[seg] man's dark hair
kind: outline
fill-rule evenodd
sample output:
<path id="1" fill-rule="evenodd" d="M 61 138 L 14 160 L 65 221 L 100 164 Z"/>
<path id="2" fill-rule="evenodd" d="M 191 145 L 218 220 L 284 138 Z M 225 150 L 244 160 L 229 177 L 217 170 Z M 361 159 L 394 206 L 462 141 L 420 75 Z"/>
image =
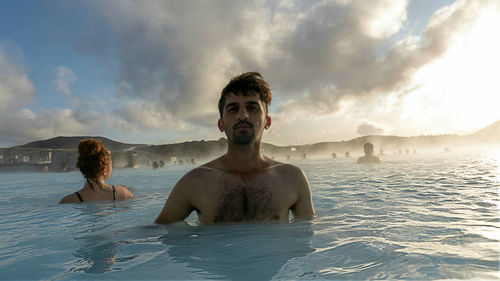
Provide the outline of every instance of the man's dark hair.
<path id="1" fill-rule="evenodd" d="M 368 142 L 369 143 L 365 143 L 363 147 L 365 152 L 365 154 L 370 154 L 372 153 L 374 148 L 373 144 L 372 144 Z"/>
<path id="2" fill-rule="evenodd" d="M 221 94 L 218 105 L 220 116 L 222 118 L 224 106 L 226 101 L 227 95 L 232 92 L 235 95 L 241 95 L 246 96 L 250 94 L 249 92 L 253 91 L 259 94 L 259 99 L 266 104 L 266 114 L 269 107 L 267 106 L 271 104 L 272 96 L 268 83 L 264 80 L 261 74 L 257 72 L 247 72 L 232 78 L 222 91 Z"/>

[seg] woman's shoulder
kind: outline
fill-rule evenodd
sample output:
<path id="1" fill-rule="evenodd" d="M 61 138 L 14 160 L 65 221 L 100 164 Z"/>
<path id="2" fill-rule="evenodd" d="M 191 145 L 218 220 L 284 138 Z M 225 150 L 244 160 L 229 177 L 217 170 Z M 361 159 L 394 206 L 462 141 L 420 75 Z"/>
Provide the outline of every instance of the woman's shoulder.
<path id="1" fill-rule="evenodd" d="M 113 187 L 115 188 L 117 200 L 125 200 L 134 198 L 134 196 L 127 186 L 121 185 L 114 185 Z"/>
<path id="2" fill-rule="evenodd" d="M 76 193 L 72 193 L 62 198 L 59 202 L 59 204 L 70 203 L 79 203 L 80 201 L 77 196 Z"/>

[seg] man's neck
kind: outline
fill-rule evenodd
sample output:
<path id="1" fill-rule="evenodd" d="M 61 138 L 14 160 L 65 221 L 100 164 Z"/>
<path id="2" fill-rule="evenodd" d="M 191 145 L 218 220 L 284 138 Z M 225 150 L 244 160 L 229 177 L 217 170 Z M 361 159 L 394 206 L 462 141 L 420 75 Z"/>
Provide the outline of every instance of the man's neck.
<path id="1" fill-rule="evenodd" d="M 261 146 L 260 142 L 256 142 L 248 145 L 236 145 L 228 142 L 228 149 L 227 154 L 223 156 L 222 161 L 223 165 L 227 171 L 239 173 L 247 173 L 258 172 L 266 167 L 266 161 L 264 157 L 261 152 Z"/>

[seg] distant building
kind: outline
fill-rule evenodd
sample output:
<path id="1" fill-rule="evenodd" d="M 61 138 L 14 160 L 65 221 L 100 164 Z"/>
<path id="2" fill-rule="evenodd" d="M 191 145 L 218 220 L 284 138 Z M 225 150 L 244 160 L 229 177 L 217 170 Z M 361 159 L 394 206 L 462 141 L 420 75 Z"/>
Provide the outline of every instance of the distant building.
<path id="1" fill-rule="evenodd" d="M 52 149 L 44 149 L 22 148 L 4 148 L 0 150 L 0 165 L 9 165 L 26 163 L 35 164 L 49 164 L 51 160 L 52 154 Z"/>
<path id="2" fill-rule="evenodd" d="M 64 172 L 74 170 L 77 168 L 76 166 L 78 154 L 76 150 L 53 150 L 52 153 L 51 165 L 51 169 L 55 171 L 60 171 Z"/>
<path id="3" fill-rule="evenodd" d="M 138 166 L 137 161 L 137 152 L 133 151 L 128 151 L 127 154 L 128 163 L 128 167 L 132 168 L 136 168 Z"/>
<path id="4" fill-rule="evenodd" d="M 8 153 L 8 149 L 4 148 L 0 148 L 0 165 L 5 165 L 8 158 L 7 156 L 9 152 Z"/>
<path id="5" fill-rule="evenodd" d="M 113 151 L 111 152 L 112 156 L 112 162 L 113 168 L 136 168 L 137 166 L 137 152 L 133 151 Z"/>

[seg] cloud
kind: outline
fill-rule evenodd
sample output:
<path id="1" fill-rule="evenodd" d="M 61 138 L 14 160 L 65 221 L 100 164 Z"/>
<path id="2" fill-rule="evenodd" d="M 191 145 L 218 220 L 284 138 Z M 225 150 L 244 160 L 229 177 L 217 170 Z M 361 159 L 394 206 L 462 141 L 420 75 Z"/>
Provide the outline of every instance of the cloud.
<path id="1" fill-rule="evenodd" d="M 487 6 L 479 5 L 479 1 L 458 1 L 450 6 L 446 6 L 434 14 L 424 31 L 419 35 L 405 35 L 401 29 L 406 17 L 406 4 L 388 12 L 392 16 L 384 15 L 387 1 L 369 1 L 370 6 L 365 8 L 366 2 L 351 1 L 344 5 L 333 1 L 319 3 L 298 22 L 294 31 L 286 36 L 281 43 L 283 54 L 274 64 L 287 71 L 271 71 L 271 81 L 283 91 L 295 97 L 295 101 L 280 109 L 285 111 L 302 110 L 312 111 L 311 104 L 321 104 L 314 109 L 320 114 L 328 114 L 338 110 L 342 101 L 348 98 L 358 98 L 376 94 L 382 96 L 412 87 L 412 77 L 422 67 L 442 57 L 459 36 L 467 32 L 469 26 L 480 18 L 481 12 L 487 10 Z M 377 22 L 383 23 L 384 28 L 371 31 L 367 26 L 377 26 Z M 384 33 L 383 29 L 392 25 L 390 32 Z M 390 37 L 397 32 L 402 32 L 397 37 Z M 329 94 L 325 94 L 325 88 L 330 89 Z M 480 1 L 484 4 L 489 1 Z M 371 12 L 366 14 L 365 9 Z"/>
<path id="2" fill-rule="evenodd" d="M 114 52 L 119 60 L 119 70 L 116 77 L 119 98 L 139 99 L 158 104 L 157 108 L 163 115 L 185 120 L 197 126 L 200 121 L 213 127 L 213 122 L 207 122 L 207 117 L 217 121 L 217 101 L 221 90 L 231 77 L 244 71 L 261 70 L 266 63 L 274 44 L 270 29 L 273 22 L 282 20 L 274 18 L 269 6 L 278 6 L 280 4 L 258 3 L 243 1 L 207 1 L 199 2 L 183 1 L 179 2 L 149 1 L 145 3 L 116 1 L 95 2 L 95 6 L 99 8 L 107 19 L 116 41 Z M 142 123 L 140 114 L 133 123 Z M 135 116 L 127 114 L 129 120 Z M 282 25 L 275 25 L 282 29 Z"/>
<path id="3" fill-rule="evenodd" d="M 36 92 L 33 83 L 31 82 L 27 73 L 23 66 L 22 62 L 16 62 L 14 58 L 7 53 L 7 48 L 3 45 L 0 44 L 0 112 L 4 112 L 13 107 L 21 106 L 32 101 L 36 97 Z M 19 53 L 20 51 L 18 48 L 14 47 L 13 53 Z"/>
<path id="4" fill-rule="evenodd" d="M 230 1 L 176 2 L 154 1 L 143 2 L 127 1 L 95 1 L 90 7 L 100 11 L 113 33 L 119 68 L 116 78 L 119 96 L 161 104 L 157 109 L 170 118 L 181 118 L 193 124 L 208 117 L 216 119 L 216 104 L 220 91 L 231 77 L 245 71 L 261 71 L 283 102 L 278 111 L 301 110 L 318 114 L 329 114 L 338 110 L 344 98 L 388 93 L 408 86 L 412 76 L 418 69 L 441 56 L 453 40 L 454 35 L 474 20 L 478 12 L 478 1 L 460 1 L 436 13 L 421 36 L 404 34 L 407 14 L 408 1 L 379 0 L 375 1 Z M 128 121 L 134 119 L 134 114 L 127 114 Z M 134 123 L 144 123 L 139 118 Z"/>
<path id="5" fill-rule="evenodd" d="M 273 111 L 282 126 L 296 130 L 290 120 L 300 120 L 301 116 L 331 116 L 345 109 L 348 102 L 354 111 L 362 106 L 360 101 L 378 95 L 378 103 L 383 109 L 388 97 L 405 97 L 408 89 L 418 88 L 412 79 L 419 70 L 442 57 L 460 34 L 464 33 L 480 16 L 483 10 L 498 2 L 494 0 L 474 1 L 458 1 L 437 11 L 420 34 L 406 34 L 408 1 L 375 0 L 371 1 L 350 0 L 324 1 L 159 1 L 109 1 L 85 2 L 82 6 L 100 23 L 109 24 L 105 28 L 106 48 L 101 48 L 104 31 L 96 33 L 93 39 L 86 36 L 84 52 L 101 52 L 98 57 L 113 57 L 114 80 L 117 89 L 111 114 L 97 113 L 102 122 L 122 131 L 137 132 L 151 130 L 163 130 L 188 132 L 201 127 L 216 129 L 217 101 L 221 90 L 231 77 L 245 71 L 260 71 L 270 83 L 276 100 Z M 36 93 L 24 69 L 0 52 L 0 71 L 14 73 L 13 78 L 0 77 L 0 108 L 7 108 L 4 104 L 15 106 L 8 111 L 26 121 L 24 127 L 43 135 L 42 130 L 27 126 L 27 120 L 42 119 L 58 124 L 46 131 L 59 132 L 65 127 L 57 121 L 60 116 L 66 116 L 75 127 L 85 131 L 99 128 L 89 114 L 71 109 L 40 112 L 22 112 Z M 71 97 L 70 108 L 85 104 L 72 95 L 71 87 L 79 77 L 68 68 L 60 65 L 53 81 L 59 91 Z M 364 110 L 345 127 L 352 133 L 352 128 L 366 119 Z M 361 124 L 357 132 L 380 132 L 376 125 Z M 325 136 L 336 132 L 324 131 Z M 274 134 L 285 134 L 277 129 Z M 88 123 L 88 128 L 79 126 Z"/>
<path id="6" fill-rule="evenodd" d="M 98 112 L 88 111 L 82 112 L 78 110 L 66 109 L 52 109 L 50 110 L 42 109 L 35 112 L 27 108 L 36 99 L 36 92 L 27 72 L 24 68 L 20 49 L 14 46 L 10 46 L 6 48 L 0 45 L 0 143 L 5 144 L 18 144 L 40 139 L 48 138 L 60 135 L 70 135 L 90 133 L 102 130 L 101 125 L 101 116 Z M 69 87 L 73 78 L 71 71 L 63 67 L 59 67 L 59 73 L 63 74 L 59 80 L 61 85 L 66 94 L 71 94 Z"/>
<path id="7" fill-rule="evenodd" d="M 56 70 L 55 76 L 53 80 L 54 85 L 55 85 L 57 90 L 65 94 L 69 97 L 71 97 L 72 93 L 70 89 L 71 84 L 72 84 L 78 80 L 77 76 L 74 74 L 72 70 L 64 66 L 59 66 Z"/>
<path id="8" fill-rule="evenodd" d="M 375 125 L 365 122 L 365 123 L 358 125 L 357 128 L 356 132 L 360 135 L 362 136 L 371 135 L 379 135 L 383 133 L 384 131 L 384 129 Z"/>
<path id="9" fill-rule="evenodd" d="M 102 116 L 96 112 L 81 112 L 69 109 L 40 110 L 39 112 L 34 112 L 28 109 L 20 109 L 12 111 L 8 114 L 2 114 L 2 119 L 0 122 L 0 143 L 18 144 L 36 140 L 49 138 L 62 135 L 67 136 L 76 135 L 93 134 L 102 130 L 101 125 Z"/>
<path id="10" fill-rule="evenodd" d="M 176 128 L 180 130 L 185 127 L 185 123 L 181 120 L 176 120 L 169 112 L 162 109 L 160 104 L 141 100 L 133 100 L 124 102 L 112 112 L 117 116 L 116 121 L 118 125 L 118 129 L 122 131 L 128 131 L 137 132 L 143 129 L 159 129 Z"/>

